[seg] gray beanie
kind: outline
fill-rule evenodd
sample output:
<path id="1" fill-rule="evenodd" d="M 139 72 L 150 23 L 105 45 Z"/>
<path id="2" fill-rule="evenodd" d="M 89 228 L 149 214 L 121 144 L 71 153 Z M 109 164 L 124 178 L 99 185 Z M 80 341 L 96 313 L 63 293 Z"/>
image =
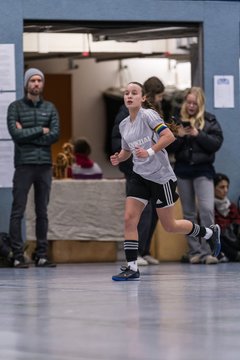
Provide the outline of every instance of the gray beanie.
<path id="1" fill-rule="evenodd" d="M 32 76 L 37 75 L 41 76 L 41 77 L 44 83 L 44 74 L 39 69 L 35 68 L 30 68 L 25 72 L 24 81 L 24 87 L 26 88 L 27 85 L 29 80 Z"/>

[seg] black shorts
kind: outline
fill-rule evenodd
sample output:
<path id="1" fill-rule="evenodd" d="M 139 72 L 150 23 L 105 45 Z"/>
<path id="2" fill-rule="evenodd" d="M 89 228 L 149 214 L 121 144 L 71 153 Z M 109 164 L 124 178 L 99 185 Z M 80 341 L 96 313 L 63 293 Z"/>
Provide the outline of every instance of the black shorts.
<path id="1" fill-rule="evenodd" d="M 176 202 L 179 197 L 178 193 L 176 191 L 177 181 L 170 180 L 164 184 L 159 184 L 143 178 L 139 174 L 133 173 L 129 182 L 127 192 L 127 197 L 133 197 L 149 201 L 151 201 L 153 205 L 157 208 L 162 208 L 167 207 L 172 205 Z"/>

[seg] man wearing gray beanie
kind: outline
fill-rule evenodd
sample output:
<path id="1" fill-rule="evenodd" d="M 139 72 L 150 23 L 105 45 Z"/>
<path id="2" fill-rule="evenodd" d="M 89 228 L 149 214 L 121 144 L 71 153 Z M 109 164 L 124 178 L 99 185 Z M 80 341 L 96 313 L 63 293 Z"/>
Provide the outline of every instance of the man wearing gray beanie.
<path id="1" fill-rule="evenodd" d="M 43 84 L 45 79 L 44 76 L 44 74 L 39 69 L 33 68 L 28 69 L 25 73 L 24 78 L 24 88 L 26 88 L 29 80 L 32 76 L 37 75 L 38 75 L 42 78 Z"/>
<path id="2" fill-rule="evenodd" d="M 29 264 L 25 261 L 24 254 L 24 246 L 21 225 L 25 210 L 29 191 L 33 184 L 34 192 L 36 219 L 36 237 L 35 266 L 40 267 L 53 267 L 57 266 L 48 260 L 48 242 L 47 238 L 48 222 L 47 206 L 49 201 L 52 177 L 52 168 L 51 145 L 57 141 L 59 137 L 59 115 L 53 103 L 43 100 L 42 95 L 44 84 L 44 75 L 41 70 L 34 68 L 30 68 L 25 72 L 24 81 L 25 97 L 15 101 L 10 104 L 8 108 L 7 118 L 8 130 L 14 142 L 15 150 L 14 158 L 15 170 L 13 180 L 13 199 L 10 220 L 10 228 L 9 232 L 13 254 L 13 267 L 18 268 L 28 268 Z"/>

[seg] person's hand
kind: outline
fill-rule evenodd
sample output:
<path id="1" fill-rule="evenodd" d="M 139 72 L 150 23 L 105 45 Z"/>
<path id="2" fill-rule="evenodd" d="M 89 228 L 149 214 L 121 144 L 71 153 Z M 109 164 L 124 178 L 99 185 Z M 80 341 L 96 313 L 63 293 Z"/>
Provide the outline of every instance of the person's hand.
<path id="1" fill-rule="evenodd" d="M 199 132 L 195 127 L 190 127 L 189 134 L 187 134 L 194 137 L 198 136 Z"/>
<path id="2" fill-rule="evenodd" d="M 16 121 L 16 128 L 18 129 L 22 129 L 22 126 L 20 122 Z"/>
<path id="3" fill-rule="evenodd" d="M 48 129 L 50 128 L 47 128 L 43 127 L 43 134 L 48 134 L 50 130 Z"/>
<path id="4" fill-rule="evenodd" d="M 145 158 L 149 157 L 149 155 L 146 149 L 144 149 L 140 147 L 136 146 L 135 149 L 135 153 L 138 158 Z"/>
<path id="5" fill-rule="evenodd" d="M 119 155 L 118 157 L 119 153 L 117 151 L 115 154 L 110 156 L 110 160 L 112 165 L 115 166 L 119 165 L 120 161 L 119 160 Z"/>
<path id="6" fill-rule="evenodd" d="M 178 131 L 178 135 L 179 137 L 183 137 L 187 135 L 190 136 L 194 136 L 194 137 L 198 135 L 199 132 L 198 131 L 195 127 L 190 126 L 186 127 L 184 127 L 181 125 L 180 127 L 179 125 Z"/>

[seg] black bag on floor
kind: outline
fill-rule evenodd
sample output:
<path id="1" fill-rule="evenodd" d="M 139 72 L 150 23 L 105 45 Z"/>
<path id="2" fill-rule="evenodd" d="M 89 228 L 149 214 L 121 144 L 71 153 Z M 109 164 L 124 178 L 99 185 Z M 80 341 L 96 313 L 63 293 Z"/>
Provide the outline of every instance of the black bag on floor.
<path id="1" fill-rule="evenodd" d="M 8 234 L 4 232 L 0 232 L 0 267 L 3 267 L 8 266 L 6 267 L 12 266 L 12 258 L 11 254 L 12 254 L 11 250 L 10 239 L 9 234 Z"/>

